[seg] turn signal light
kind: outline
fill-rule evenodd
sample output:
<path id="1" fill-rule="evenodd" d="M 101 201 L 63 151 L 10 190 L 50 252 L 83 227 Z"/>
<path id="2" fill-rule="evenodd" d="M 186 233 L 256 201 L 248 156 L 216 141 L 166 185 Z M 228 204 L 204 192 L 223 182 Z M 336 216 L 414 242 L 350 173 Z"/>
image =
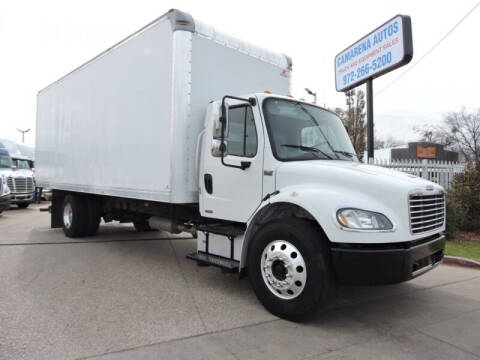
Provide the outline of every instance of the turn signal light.
<path id="1" fill-rule="evenodd" d="M 272 94 L 272 92 L 268 90 L 264 90 L 264 93 L 267 94 Z"/>

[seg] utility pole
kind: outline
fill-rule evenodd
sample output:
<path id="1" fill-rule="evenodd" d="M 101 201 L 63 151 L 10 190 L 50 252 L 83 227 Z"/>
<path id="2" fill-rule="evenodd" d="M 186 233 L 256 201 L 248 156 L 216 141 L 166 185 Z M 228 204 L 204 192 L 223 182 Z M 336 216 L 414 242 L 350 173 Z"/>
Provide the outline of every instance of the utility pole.
<path id="1" fill-rule="evenodd" d="M 314 103 L 317 104 L 317 93 L 312 91 L 308 88 L 305 88 L 305 91 L 310 95 L 314 97 Z"/>
<path id="2" fill-rule="evenodd" d="M 31 130 L 30 128 L 25 130 L 22 130 L 17 128 L 17 132 L 18 130 L 21 134 L 22 132 L 22 143 L 24 143 L 24 137 L 25 133 L 29 132 Z"/>

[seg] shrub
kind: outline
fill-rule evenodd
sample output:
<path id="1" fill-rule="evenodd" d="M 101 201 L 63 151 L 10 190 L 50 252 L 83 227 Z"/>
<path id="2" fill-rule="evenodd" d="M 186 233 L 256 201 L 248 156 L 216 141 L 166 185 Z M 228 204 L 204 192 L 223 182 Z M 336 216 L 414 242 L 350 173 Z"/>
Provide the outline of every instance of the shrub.
<path id="1" fill-rule="evenodd" d="M 464 171 L 456 176 L 447 194 L 447 228 L 447 234 L 458 229 L 462 231 L 470 231 L 480 233 L 480 163 L 469 163 Z"/>
<path id="2" fill-rule="evenodd" d="M 448 195 L 447 193 L 446 204 L 446 234 L 447 238 L 453 238 L 458 229 L 456 225 L 456 219 L 455 210 L 454 206 L 450 200 Z"/>

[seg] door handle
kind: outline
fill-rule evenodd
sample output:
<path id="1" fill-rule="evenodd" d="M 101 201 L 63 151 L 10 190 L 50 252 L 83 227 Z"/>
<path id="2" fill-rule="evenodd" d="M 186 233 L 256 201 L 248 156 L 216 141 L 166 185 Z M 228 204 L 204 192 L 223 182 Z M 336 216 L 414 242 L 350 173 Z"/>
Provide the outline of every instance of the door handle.
<path id="1" fill-rule="evenodd" d="M 208 194 L 212 194 L 213 190 L 213 179 L 211 174 L 204 174 L 204 180 L 205 188 Z"/>

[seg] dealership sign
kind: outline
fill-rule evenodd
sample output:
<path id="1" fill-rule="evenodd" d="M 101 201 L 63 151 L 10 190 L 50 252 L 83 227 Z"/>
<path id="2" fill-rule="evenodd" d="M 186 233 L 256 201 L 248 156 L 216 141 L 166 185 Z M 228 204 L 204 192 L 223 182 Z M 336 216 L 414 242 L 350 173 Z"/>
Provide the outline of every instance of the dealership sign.
<path id="1" fill-rule="evenodd" d="M 338 54 L 335 58 L 335 69 L 336 91 L 346 91 L 363 83 L 368 79 L 373 79 L 410 62 L 413 56 L 413 47 L 410 16 L 398 15 L 393 18 Z"/>

